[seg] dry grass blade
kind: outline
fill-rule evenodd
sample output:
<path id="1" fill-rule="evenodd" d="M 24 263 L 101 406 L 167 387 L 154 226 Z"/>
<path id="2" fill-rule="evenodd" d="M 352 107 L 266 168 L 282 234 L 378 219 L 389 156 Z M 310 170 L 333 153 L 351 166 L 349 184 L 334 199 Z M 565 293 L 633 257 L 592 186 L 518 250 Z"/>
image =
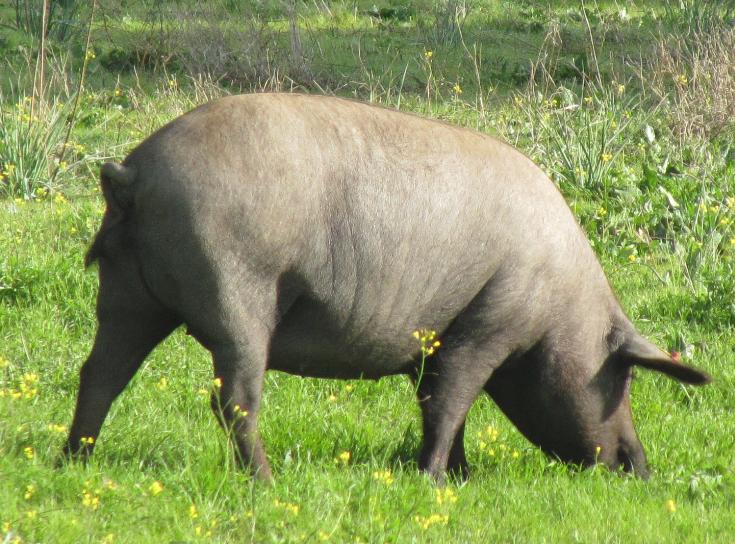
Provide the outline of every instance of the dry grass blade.
<path id="1" fill-rule="evenodd" d="M 735 28 L 713 27 L 708 32 L 697 32 L 690 36 L 661 38 L 651 61 L 639 68 L 639 74 L 643 87 L 667 105 L 673 128 L 682 140 L 694 136 L 715 137 L 733 130 L 735 120 Z"/>

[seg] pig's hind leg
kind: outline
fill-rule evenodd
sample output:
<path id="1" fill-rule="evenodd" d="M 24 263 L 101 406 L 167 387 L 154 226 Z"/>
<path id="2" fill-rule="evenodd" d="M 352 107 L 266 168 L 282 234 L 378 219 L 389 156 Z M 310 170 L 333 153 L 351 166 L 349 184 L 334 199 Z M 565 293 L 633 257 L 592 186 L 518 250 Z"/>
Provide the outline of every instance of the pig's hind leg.
<path id="1" fill-rule="evenodd" d="M 104 257 L 100 259 L 100 288 L 97 301 L 98 327 L 93 347 L 89 356 L 80 371 L 80 383 L 74 417 L 68 438 L 63 450 L 65 457 L 80 457 L 84 459 L 91 454 L 103 423 L 112 403 L 127 385 L 151 350 L 178 326 L 179 321 L 152 296 L 141 279 L 134 262 Z"/>
<path id="2" fill-rule="evenodd" d="M 249 468 L 256 478 L 266 481 L 272 481 L 271 471 L 257 429 L 257 424 L 263 385 L 270 347 L 271 338 L 275 325 L 276 299 L 275 287 L 270 289 L 256 278 L 251 278 L 248 289 L 219 292 L 214 305 L 218 311 L 207 314 L 213 316 L 200 340 L 212 354 L 215 374 L 215 389 L 212 396 L 212 408 L 217 419 L 235 446 L 237 459 L 244 468 Z M 248 292 L 247 300 L 241 301 L 238 292 Z"/>

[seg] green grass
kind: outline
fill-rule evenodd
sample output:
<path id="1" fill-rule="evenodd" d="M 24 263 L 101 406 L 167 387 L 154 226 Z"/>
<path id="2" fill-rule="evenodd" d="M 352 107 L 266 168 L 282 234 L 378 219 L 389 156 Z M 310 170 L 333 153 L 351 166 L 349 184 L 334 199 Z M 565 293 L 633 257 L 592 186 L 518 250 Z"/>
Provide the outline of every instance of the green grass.
<path id="1" fill-rule="evenodd" d="M 161 124 L 209 98 L 244 88 L 272 88 L 246 79 L 215 81 L 188 75 L 175 55 L 165 63 L 120 55 L 121 42 L 161 54 L 177 43 L 175 34 L 156 35 L 150 6 L 131 3 L 128 13 L 101 12 L 88 77 L 65 162 L 53 184 L 48 183 L 57 151 L 23 137 L 26 124 L 2 126 L 22 140 L 0 148 L 0 307 L 0 542 L 663 542 L 726 542 L 735 539 L 735 370 L 733 364 L 735 313 L 735 159 L 732 124 L 716 134 L 681 132 L 682 100 L 653 101 L 646 79 L 665 82 L 674 97 L 687 98 L 688 89 L 707 89 L 705 80 L 688 86 L 656 64 L 654 44 L 713 15 L 685 2 L 679 10 L 658 3 L 636 3 L 622 16 L 617 2 L 598 2 L 583 13 L 576 2 L 474 2 L 461 28 L 465 44 L 432 31 L 438 3 L 403 1 L 379 3 L 398 14 L 381 20 L 369 14 L 374 2 L 298 4 L 298 19 L 312 80 L 295 81 L 296 88 L 355 96 L 499 135 L 535 158 L 558 183 L 590 239 L 626 311 L 645 335 L 714 375 L 714 384 L 696 390 L 640 370 L 632 390 L 633 416 L 654 473 L 647 483 L 599 469 L 581 471 L 549 459 L 525 440 L 487 398 L 479 398 L 469 415 L 466 446 L 473 477 L 442 492 L 417 471 L 415 459 L 421 440 L 419 413 L 409 381 L 398 377 L 377 382 L 310 380 L 270 372 L 266 380 L 260 429 L 275 476 L 275 486 L 261 486 L 235 468 L 226 437 L 216 424 L 205 395 L 213 378 L 209 354 L 180 330 L 158 347 L 110 411 L 90 464 L 55 466 L 74 407 L 79 369 L 91 346 L 95 325 L 96 272 L 82 269 L 83 256 L 99 224 L 103 206 L 96 179 L 101 160 L 120 157 Z M 290 89 L 288 22 L 281 3 L 258 2 L 237 12 L 247 14 L 274 48 L 276 88 Z M 0 47 L 18 81 L 3 84 L 0 105 L 5 115 L 19 115 L 16 105 L 30 94 L 32 64 L 22 49 L 36 43 L 27 33 L 9 29 Z M 48 98 L 69 102 L 82 56 L 79 31 L 52 45 L 52 51 L 69 62 L 50 59 Z M 562 45 L 540 64 L 553 75 L 528 87 L 529 60 L 536 60 L 553 21 L 558 21 Z M 42 164 L 27 178 L 29 190 L 13 190 L 6 174 L 21 152 Z M 593 85 L 569 66 L 585 67 L 594 80 L 585 17 L 596 39 L 600 79 Z M 646 58 L 644 78 L 622 59 L 637 53 Z M 40 110 L 34 131 L 49 126 L 54 112 Z M 0 22 L 12 25 L 10 3 L 0 3 Z"/>

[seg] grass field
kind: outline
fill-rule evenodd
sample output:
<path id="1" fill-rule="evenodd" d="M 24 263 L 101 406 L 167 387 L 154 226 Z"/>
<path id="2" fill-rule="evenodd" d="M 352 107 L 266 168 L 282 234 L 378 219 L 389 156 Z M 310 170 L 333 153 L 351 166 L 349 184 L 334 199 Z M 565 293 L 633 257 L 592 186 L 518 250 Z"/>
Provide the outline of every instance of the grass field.
<path id="1" fill-rule="evenodd" d="M 208 3 L 101 2 L 92 19 L 90 47 L 84 47 L 91 12 L 86 2 L 58 3 L 51 19 L 42 90 L 32 82 L 39 49 L 39 24 L 31 2 L 0 2 L 0 99 L 0 542 L 715 542 L 735 542 L 735 296 L 735 130 L 735 9 L 728 3 L 670 2 L 596 3 L 469 0 L 369 2 L 221 2 Z M 270 372 L 266 381 L 260 429 L 276 480 L 272 487 L 257 484 L 235 468 L 227 443 L 208 407 L 213 374 L 208 353 L 180 330 L 158 347 L 111 410 L 90 464 L 55 466 L 74 408 L 79 369 L 89 351 L 95 328 L 96 272 L 83 269 L 83 256 L 99 224 L 104 205 L 96 181 L 101 161 L 122 156 L 156 128 L 199 103 L 240 90 L 298 91 L 352 96 L 496 134 L 533 156 L 558 184 L 584 228 L 628 314 L 646 336 L 713 375 L 713 384 L 697 390 L 641 370 L 632 387 L 634 419 L 653 471 L 647 482 L 597 469 L 579 470 L 547 458 L 520 435 L 488 398 L 479 398 L 469 415 L 466 445 L 472 477 L 439 489 L 417 471 L 415 459 L 421 441 L 419 413 L 409 380 L 393 377 L 378 382 L 310 380 Z"/>

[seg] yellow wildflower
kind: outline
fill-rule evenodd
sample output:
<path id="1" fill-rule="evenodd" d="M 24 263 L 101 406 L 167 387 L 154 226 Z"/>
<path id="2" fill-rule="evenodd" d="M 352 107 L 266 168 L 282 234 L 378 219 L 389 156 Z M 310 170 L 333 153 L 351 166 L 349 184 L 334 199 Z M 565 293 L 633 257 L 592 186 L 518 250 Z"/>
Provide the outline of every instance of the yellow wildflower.
<path id="1" fill-rule="evenodd" d="M 35 492 L 35 486 L 32 484 L 26 485 L 26 489 L 24 495 L 24 499 L 26 500 L 30 500 L 33 496 Z"/>
<path id="2" fill-rule="evenodd" d="M 456 503 L 458 499 L 457 493 L 448 487 L 443 489 L 436 489 L 436 500 L 439 505 L 452 503 Z"/>
<path id="3" fill-rule="evenodd" d="M 489 437 L 490 441 L 494 442 L 497 441 L 498 435 L 499 435 L 499 431 L 494 427 L 492 425 L 488 425 L 485 430 L 485 434 Z"/>
<path id="4" fill-rule="evenodd" d="M 429 50 L 424 52 L 424 56 L 426 60 L 431 60 L 433 57 L 433 51 Z"/>
<path id="5" fill-rule="evenodd" d="M 20 385 L 19 386 L 19 391 L 20 395 L 30 400 L 36 396 L 38 390 L 35 386 L 39 379 L 37 373 L 27 373 L 22 376 Z"/>
<path id="6" fill-rule="evenodd" d="M 390 470 L 385 470 L 383 471 L 379 471 L 373 472 L 372 476 L 374 480 L 378 481 L 387 486 L 391 485 L 394 481 L 393 475 Z"/>
<path id="7" fill-rule="evenodd" d="M 613 159 L 612 154 L 608 153 L 602 153 L 601 158 L 602 161 L 605 162 L 609 162 Z"/>
<path id="8" fill-rule="evenodd" d="M 156 385 L 157 388 L 162 391 L 166 389 L 168 384 L 166 378 L 162 376 Z"/>
<path id="9" fill-rule="evenodd" d="M 158 481 L 156 480 L 149 486 L 148 490 L 151 495 L 152 496 L 156 496 L 163 492 L 164 488 L 162 484 Z"/>
<path id="10" fill-rule="evenodd" d="M 273 504 L 277 507 L 281 508 L 287 511 L 293 515 L 298 515 L 300 507 L 296 504 L 285 502 L 275 499 Z"/>
<path id="11" fill-rule="evenodd" d="M 672 513 L 676 512 L 677 508 L 675 501 L 672 499 L 668 499 L 665 503 L 665 507 L 668 512 Z"/>
<path id="12" fill-rule="evenodd" d="M 457 83 L 453 86 L 453 90 L 456 95 L 458 95 L 462 94 L 463 91 L 459 83 Z"/>
<path id="13" fill-rule="evenodd" d="M 30 446 L 28 446 L 23 449 L 24 456 L 28 459 L 31 460 L 35 457 L 35 453 L 33 448 Z"/>
<path id="14" fill-rule="evenodd" d="M 82 504 L 83 506 L 92 510 L 98 510 L 100 503 L 100 495 L 96 492 L 85 489 L 82 493 Z"/>
<path id="15" fill-rule="evenodd" d="M 444 515 L 436 513 L 428 516 L 414 516 L 414 521 L 424 530 L 428 530 L 431 526 L 436 524 L 445 525 L 448 523 L 448 515 Z"/>
<path id="16" fill-rule="evenodd" d="M 196 519 L 199 515 L 196 507 L 193 503 L 189 508 L 189 517 L 192 519 Z"/>
<path id="17" fill-rule="evenodd" d="M 4 167 L 2 171 L 0 173 L 0 178 L 9 178 L 13 173 L 15 169 L 15 165 L 11 163 L 7 163 Z"/>
<path id="18" fill-rule="evenodd" d="M 436 331 L 427 329 L 420 329 L 413 332 L 412 336 L 419 341 L 421 351 L 424 357 L 427 356 L 433 355 L 441 343 L 436 337 Z"/>
<path id="19" fill-rule="evenodd" d="M 350 462 L 351 458 L 351 452 L 347 451 L 342 451 L 335 459 L 335 463 L 345 466 Z"/>
<path id="20" fill-rule="evenodd" d="M 213 387 L 217 389 L 219 389 L 221 388 L 223 383 L 221 378 L 217 377 L 213 380 Z"/>

